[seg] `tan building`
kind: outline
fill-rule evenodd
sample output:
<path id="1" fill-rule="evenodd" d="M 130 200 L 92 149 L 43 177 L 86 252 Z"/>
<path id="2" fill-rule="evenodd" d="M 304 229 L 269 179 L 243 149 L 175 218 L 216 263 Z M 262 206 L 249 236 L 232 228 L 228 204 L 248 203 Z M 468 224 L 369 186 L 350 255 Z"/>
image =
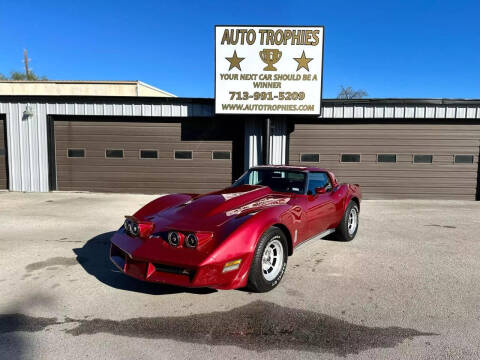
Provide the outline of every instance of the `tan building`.
<path id="1" fill-rule="evenodd" d="M 5 80 L 0 82 L 0 95 L 29 96 L 118 96 L 141 97 L 176 97 L 174 95 L 150 85 L 140 81 L 57 81 L 53 80 L 39 81 L 17 81 Z"/>

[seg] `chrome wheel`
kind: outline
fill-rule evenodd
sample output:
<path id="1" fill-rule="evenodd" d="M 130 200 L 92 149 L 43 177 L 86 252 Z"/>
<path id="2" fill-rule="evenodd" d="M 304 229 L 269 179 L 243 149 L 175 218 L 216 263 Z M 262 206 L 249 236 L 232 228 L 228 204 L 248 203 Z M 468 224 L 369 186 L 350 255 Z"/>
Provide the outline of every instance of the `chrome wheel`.
<path id="1" fill-rule="evenodd" d="M 357 228 L 358 220 L 358 213 L 356 208 L 354 207 L 352 207 L 348 216 L 348 220 L 347 227 L 349 235 L 353 235 L 355 232 Z"/>
<path id="2" fill-rule="evenodd" d="M 281 270 L 283 265 L 284 260 L 283 247 L 279 240 L 273 239 L 266 246 L 263 253 L 262 262 L 262 270 L 264 279 L 268 281 L 273 281 L 277 277 Z"/>

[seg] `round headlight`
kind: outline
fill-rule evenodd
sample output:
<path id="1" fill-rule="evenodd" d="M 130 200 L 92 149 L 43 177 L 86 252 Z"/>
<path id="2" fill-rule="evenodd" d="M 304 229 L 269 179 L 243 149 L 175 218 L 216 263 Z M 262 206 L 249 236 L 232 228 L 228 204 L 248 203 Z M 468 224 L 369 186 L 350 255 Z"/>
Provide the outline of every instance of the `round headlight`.
<path id="1" fill-rule="evenodd" d="M 138 236 L 139 234 L 139 229 L 138 224 L 137 224 L 133 222 L 132 221 L 131 228 L 131 232 L 134 236 Z"/>
<path id="2" fill-rule="evenodd" d="M 185 240 L 185 243 L 187 247 L 195 248 L 197 246 L 198 242 L 198 240 L 195 234 L 192 233 L 188 235 Z"/>
<path id="3" fill-rule="evenodd" d="M 180 237 L 178 233 L 173 231 L 168 233 L 168 243 L 173 246 L 178 246 L 180 241 Z"/>

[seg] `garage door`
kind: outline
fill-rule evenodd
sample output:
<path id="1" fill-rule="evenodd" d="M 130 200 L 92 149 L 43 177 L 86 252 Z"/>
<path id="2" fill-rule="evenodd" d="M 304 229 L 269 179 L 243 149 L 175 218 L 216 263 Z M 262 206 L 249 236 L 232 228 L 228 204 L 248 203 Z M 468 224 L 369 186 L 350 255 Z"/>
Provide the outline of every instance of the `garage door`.
<path id="1" fill-rule="evenodd" d="M 232 141 L 182 141 L 182 124 L 178 122 L 110 122 L 88 121 L 66 121 L 54 120 L 57 190 L 83 190 L 105 192 L 158 193 L 187 192 L 201 193 L 225 187 L 231 184 L 232 176 Z"/>
<path id="2" fill-rule="evenodd" d="M 7 181 L 8 177 L 7 170 L 6 145 L 5 126 L 5 120 L 4 120 L 0 118 L 0 189 L 5 190 L 3 189 L 7 189 Z"/>
<path id="3" fill-rule="evenodd" d="M 476 198 L 480 129 L 480 125 L 450 124 L 359 124 L 296 124 L 290 139 L 289 159 L 291 165 L 314 165 L 331 169 L 342 182 L 359 183 L 362 187 L 365 197 L 375 199 L 406 198 L 471 199 Z"/>

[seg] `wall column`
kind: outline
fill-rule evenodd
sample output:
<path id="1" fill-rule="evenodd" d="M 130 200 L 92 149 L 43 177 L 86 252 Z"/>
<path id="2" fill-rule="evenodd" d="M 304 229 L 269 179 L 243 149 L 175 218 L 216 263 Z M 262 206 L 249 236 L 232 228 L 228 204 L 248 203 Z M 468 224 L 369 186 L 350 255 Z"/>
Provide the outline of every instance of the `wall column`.
<path id="1" fill-rule="evenodd" d="M 245 120 L 245 154 L 244 158 L 245 170 L 253 166 L 259 165 L 263 165 L 263 137 L 265 122 L 265 118 L 256 118 L 252 117 Z M 269 164 L 274 165 L 282 165 L 286 164 L 287 122 L 285 118 L 271 118 L 270 121 L 271 126 L 270 133 L 270 142 L 269 146 L 270 150 L 269 159 Z"/>

